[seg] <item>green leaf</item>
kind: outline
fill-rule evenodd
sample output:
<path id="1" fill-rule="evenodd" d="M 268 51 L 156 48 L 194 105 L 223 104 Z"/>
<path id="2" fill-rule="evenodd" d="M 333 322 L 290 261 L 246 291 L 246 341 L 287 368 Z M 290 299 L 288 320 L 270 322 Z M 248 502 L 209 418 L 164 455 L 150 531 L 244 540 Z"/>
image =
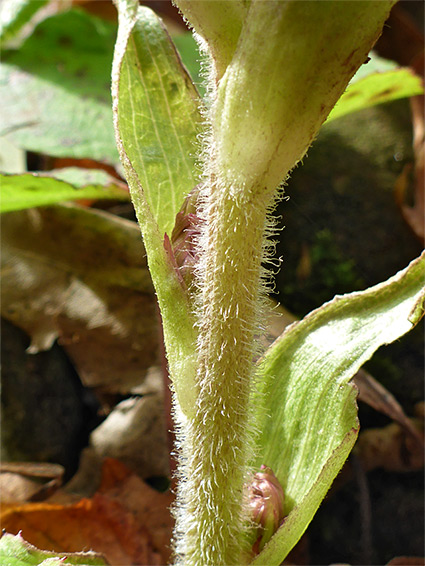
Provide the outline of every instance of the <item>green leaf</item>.
<path id="1" fill-rule="evenodd" d="M 114 120 L 118 147 L 143 237 L 151 274 L 162 314 L 165 346 L 167 351 L 170 373 L 181 409 L 188 415 L 193 413 L 196 396 L 195 374 L 196 370 L 196 330 L 187 292 L 182 286 L 164 246 L 164 233 L 171 234 L 177 213 L 182 205 L 184 198 L 196 184 L 195 166 L 196 136 L 200 129 L 199 97 L 177 54 L 161 21 L 151 10 L 138 6 L 137 0 L 122 0 L 117 3 L 119 11 L 119 31 L 115 50 L 112 80 L 112 90 L 114 102 Z"/>
<path id="2" fill-rule="evenodd" d="M 16 175 L 0 175 L 0 213 L 53 204 L 65 201 L 81 199 L 106 199 L 129 200 L 129 195 L 125 187 L 119 187 L 117 182 L 103 172 L 97 171 L 91 174 L 98 180 L 102 179 L 109 184 L 97 183 L 85 184 L 84 182 L 77 184 L 71 184 L 57 178 L 31 173 Z M 68 170 L 68 175 L 73 173 Z"/>
<path id="3" fill-rule="evenodd" d="M 191 32 L 187 32 L 179 35 L 173 36 L 173 41 L 178 51 L 183 63 L 187 69 L 191 77 L 194 84 L 198 90 L 201 96 L 205 96 L 205 88 L 203 85 L 203 81 L 201 73 L 201 61 L 202 57 L 199 51 L 197 42 Z"/>
<path id="4" fill-rule="evenodd" d="M 0 540 L 0 563 L 4 566 L 60 566 L 64 565 L 87 566 L 107 566 L 108 562 L 100 555 L 93 552 L 69 553 L 57 553 L 38 549 L 24 540 L 20 534 L 16 535 L 5 533 Z"/>
<path id="5" fill-rule="evenodd" d="M 48 0 L 3 0 L 0 6 L 0 39 L 2 42 L 6 42 L 15 36 L 27 22 L 29 22 L 34 14 L 38 11 L 46 4 Z"/>
<path id="6" fill-rule="evenodd" d="M 423 93 L 423 83 L 421 78 L 413 73 L 410 69 L 400 69 L 379 73 L 371 74 L 349 85 L 347 90 L 342 96 L 330 114 L 326 123 L 345 115 L 354 112 L 379 104 L 402 98 L 414 96 Z"/>
<path id="7" fill-rule="evenodd" d="M 217 87 L 217 97 L 212 108 L 214 112 L 212 127 L 216 140 L 216 163 L 225 185 L 243 186 L 246 193 L 248 186 L 273 191 L 302 158 L 331 110 L 345 89 L 349 81 L 366 58 L 396 0 L 361 2 L 300 2 L 296 0 L 277 2 L 263 2 L 258 0 L 251 2 L 233 57 Z M 261 49 L 265 38 L 272 38 L 267 43 L 267 49 Z"/>
<path id="8" fill-rule="evenodd" d="M 260 431 L 259 452 L 256 465 L 264 464 L 271 467 L 285 490 L 285 511 L 288 515 L 281 527 L 261 553 L 253 560 L 252 564 L 279 565 L 304 532 L 355 442 L 358 427 L 355 389 L 349 382 L 352 377 L 380 346 L 393 342 L 414 327 L 411 320 L 417 321 L 425 291 L 425 253 L 403 270 L 387 281 L 365 291 L 337 297 L 288 328 L 266 353 L 260 364 L 261 382 L 259 386 L 259 401 L 257 407 L 257 426 Z"/>
<path id="9" fill-rule="evenodd" d="M 175 3 L 196 31 L 207 43 L 215 65 L 218 79 L 222 77 L 234 54 L 244 24 L 244 20 L 249 8 L 250 1 L 244 0 L 234 0 L 230 2 L 226 0 L 175 0 Z"/>
<path id="10" fill-rule="evenodd" d="M 384 73 L 390 71 L 399 70 L 400 68 L 398 64 L 392 60 L 381 57 L 372 50 L 369 54 L 367 59 L 360 67 L 351 80 L 349 84 L 353 84 L 358 81 L 370 75 L 380 73 Z"/>
<path id="11" fill-rule="evenodd" d="M 199 97 L 160 19 L 147 8 L 139 10 L 138 20 L 134 22 L 120 70 L 120 91 L 119 106 L 126 109 L 120 113 L 120 133 L 126 153 L 136 172 L 145 194 L 148 205 L 161 233 L 171 234 L 177 213 L 181 208 L 184 198 L 198 182 L 195 165 L 195 155 L 197 147 L 197 135 L 200 131 Z"/>
<path id="12" fill-rule="evenodd" d="M 30 36 L 17 51 L 3 51 L 0 69 L 0 97 L 2 101 L 2 113 L 0 135 L 6 135 L 16 145 L 24 149 L 50 155 L 83 158 L 87 157 L 113 164 L 120 163 L 114 138 L 110 90 L 110 74 L 113 47 L 117 26 L 81 11 L 72 10 L 57 14 L 41 22 Z"/>

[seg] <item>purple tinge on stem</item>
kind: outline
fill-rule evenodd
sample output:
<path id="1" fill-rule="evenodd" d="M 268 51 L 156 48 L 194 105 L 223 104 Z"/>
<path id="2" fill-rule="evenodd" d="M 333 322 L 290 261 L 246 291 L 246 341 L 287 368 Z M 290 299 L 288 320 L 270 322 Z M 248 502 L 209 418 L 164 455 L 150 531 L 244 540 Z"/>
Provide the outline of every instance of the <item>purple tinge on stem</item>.
<path id="1" fill-rule="evenodd" d="M 250 517 L 257 537 L 253 545 L 252 550 L 255 555 L 259 553 L 277 530 L 282 523 L 284 516 L 284 494 L 283 489 L 273 471 L 269 467 L 262 465 L 261 471 L 254 474 L 252 481 L 248 487 L 248 494 L 250 513 Z"/>

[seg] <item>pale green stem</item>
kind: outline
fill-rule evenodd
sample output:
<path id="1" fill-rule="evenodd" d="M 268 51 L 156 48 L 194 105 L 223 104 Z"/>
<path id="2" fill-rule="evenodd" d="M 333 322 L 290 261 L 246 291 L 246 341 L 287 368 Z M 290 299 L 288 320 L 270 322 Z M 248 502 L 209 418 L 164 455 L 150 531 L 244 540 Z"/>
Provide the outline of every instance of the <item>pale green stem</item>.
<path id="1" fill-rule="evenodd" d="M 185 513 L 181 549 L 184 554 L 183 563 L 188 566 L 221 566 L 240 565 L 244 525 L 242 509 L 243 505 L 242 487 L 246 477 L 249 441 L 251 434 L 249 427 L 249 405 L 255 348 L 254 336 L 258 328 L 264 234 L 267 208 L 270 196 L 255 196 L 243 187 L 219 187 L 215 185 L 207 197 L 206 224 L 203 246 L 203 253 L 206 260 L 201 279 L 201 308 L 198 381 L 199 389 L 197 412 L 189 424 L 183 453 L 188 459 L 185 470 L 186 480 L 181 498 Z"/>
<path id="2" fill-rule="evenodd" d="M 261 263 L 263 258 L 266 216 L 273 189 L 304 155 L 324 120 L 376 39 L 394 0 L 362 2 L 302 2 L 295 0 L 268 2 L 260 0 L 235 4 L 232 18 L 219 20 L 221 3 L 176 1 L 208 44 L 212 57 L 210 88 L 211 106 L 206 120 L 210 130 L 204 145 L 206 171 L 211 181 L 205 192 L 204 235 L 200 251 L 201 263 L 197 386 L 198 392 L 196 413 L 182 424 L 181 484 L 177 509 L 176 548 L 185 566 L 227 566 L 243 564 L 243 486 L 249 459 L 250 431 L 249 404 L 261 290 Z M 220 37 L 224 34 L 229 40 L 223 46 Z"/>

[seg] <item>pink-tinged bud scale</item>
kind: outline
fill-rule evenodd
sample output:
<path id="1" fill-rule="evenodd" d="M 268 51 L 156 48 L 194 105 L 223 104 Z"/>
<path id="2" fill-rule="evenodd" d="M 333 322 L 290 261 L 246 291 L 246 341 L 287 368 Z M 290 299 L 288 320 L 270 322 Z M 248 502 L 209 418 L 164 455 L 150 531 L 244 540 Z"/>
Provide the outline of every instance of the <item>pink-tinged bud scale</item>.
<path id="1" fill-rule="evenodd" d="M 195 266 L 198 260 L 195 243 L 196 238 L 199 236 L 201 219 L 196 215 L 196 207 L 199 190 L 197 185 L 186 198 L 180 211 L 177 213 L 171 239 L 165 233 L 164 240 L 164 246 L 167 251 L 170 258 L 181 282 L 184 287 L 190 288 L 193 281 L 193 275 Z"/>
<path id="2" fill-rule="evenodd" d="M 254 474 L 252 481 L 247 487 L 248 493 L 250 516 L 256 536 L 256 539 L 252 547 L 254 555 L 258 554 L 263 548 L 280 526 L 284 518 L 284 494 L 282 486 L 272 470 L 268 466 L 261 465 L 261 471 Z"/>

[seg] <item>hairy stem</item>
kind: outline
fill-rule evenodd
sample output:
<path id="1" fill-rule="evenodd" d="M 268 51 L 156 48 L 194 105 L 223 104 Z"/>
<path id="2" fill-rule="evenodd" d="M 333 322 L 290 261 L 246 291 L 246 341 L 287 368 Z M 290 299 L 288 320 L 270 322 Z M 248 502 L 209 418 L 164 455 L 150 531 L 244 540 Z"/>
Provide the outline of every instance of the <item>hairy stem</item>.
<path id="1" fill-rule="evenodd" d="M 198 370 L 196 412 L 181 425 L 181 484 L 177 511 L 176 548 L 186 566 L 226 566 L 243 564 L 243 488 L 250 448 L 250 396 L 261 291 L 261 266 L 264 253 L 267 211 L 274 189 L 304 155 L 325 119 L 377 38 L 394 0 L 329 2 L 286 0 L 267 2 L 260 0 L 239 3 L 230 20 L 217 18 L 222 3 L 176 1 L 207 44 L 211 58 L 208 105 L 206 112 L 207 134 L 204 151 L 207 185 L 204 191 L 204 232 L 200 245 Z M 228 41 L 221 47 L 223 37 Z"/>
<path id="2" fill-rule="evenodd" d="M 205 231 L 201 245 L 202 256 L 205 260 L 200 278 L 201 296 L 198 382 L 199 392 L 196 416 L 189 422 L 183 456 L 187 457 L 185 475 L 187 479 L 181 495 L 186 519 L 183 536 L 182 548 L 185 565 L 214 566 L 240 564 L 243 532 L 243 485 L 246 475 L 251 433 L 249 429 L 249 405 L 255 348 L 254 336 L 257 329 L 260 299 L 262 261 L 267 208 L 270 196 L 265 195 L 252 199 L 252 192 L 243 188 L 225 187 L 216 182 L 206 190 Z"/>

